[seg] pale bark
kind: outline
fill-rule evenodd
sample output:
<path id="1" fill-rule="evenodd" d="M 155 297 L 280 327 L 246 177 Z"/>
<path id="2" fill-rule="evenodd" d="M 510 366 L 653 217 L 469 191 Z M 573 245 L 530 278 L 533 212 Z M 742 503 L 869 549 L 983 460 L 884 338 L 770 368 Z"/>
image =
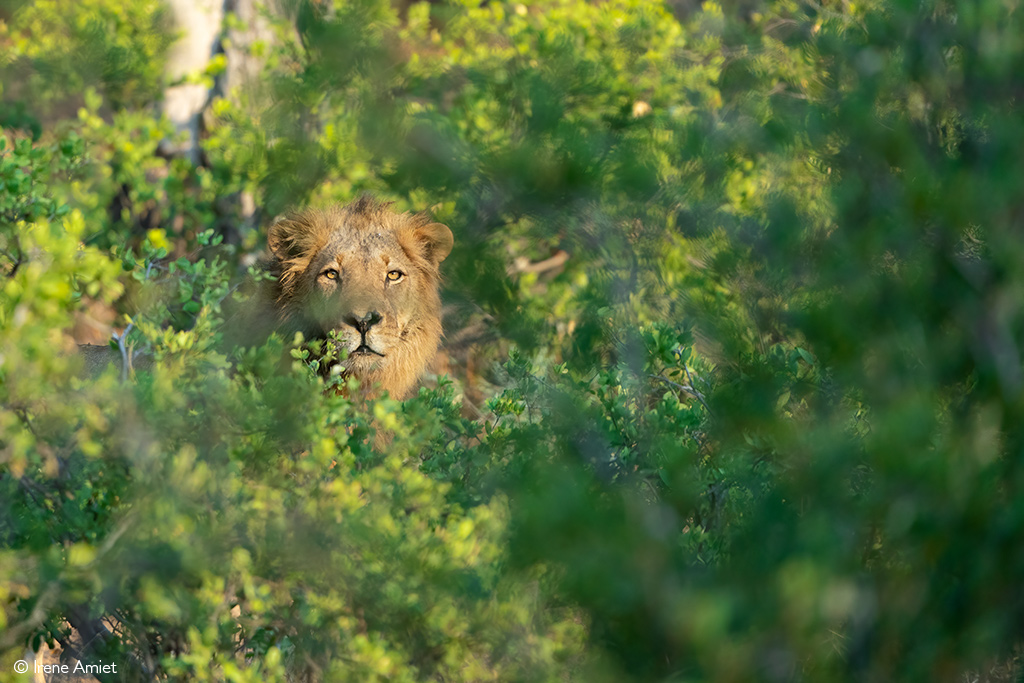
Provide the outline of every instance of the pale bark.
<path id="1" fill-rule="evenodd" d="M 243 91 L 251 102 L 261 102 L 266 95 L 261 76 L 265 61 L 263 57 L 251 54 L 254 44 L 260 42 L 269 47 L 275 41 L 275 35 L 269 23 L 264 17 L 261 11 L 264 7 L 272 13 L 280 13 L 279 4 L 273 0 L 226 0 L 225 5 L 226 11 L 233 13 L 238 17 L 243 28 L 240 30 L 230 29 L 227 34 L 228 39 L 223 49 L 227 60 L 227 70 L 223 82 L 223 95 L 236 100 Z"/>
<path id="2" fill-rule="evenodd" d="M 218 50 L 222 32 L 225 0 L 167 0 L 174 17 L 176 28 L 181 34 L 172 47 L 167 61 L 167 73 L 172 82 L 204 71 Z M 165 92 L 161 110 L 175 127 L 177 134 L 183 138 L 164 142 L 161 147 L 165 153 L 185 156 L 195 163 L 199 162 L 199 140 L 202 113 L 210 100 L 211 90 L 201 83 L 183 83 L 169 87 Z"/>

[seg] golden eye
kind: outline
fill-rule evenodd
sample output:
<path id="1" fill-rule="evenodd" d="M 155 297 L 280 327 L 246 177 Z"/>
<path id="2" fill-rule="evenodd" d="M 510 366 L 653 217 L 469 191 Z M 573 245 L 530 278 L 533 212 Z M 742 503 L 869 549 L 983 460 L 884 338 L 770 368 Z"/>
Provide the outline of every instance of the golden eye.
<path id="1" fill-rule="evenodd" d="M 333 281 L 338 279 L 339 275 L 338 271 L 334 269 L 328 269 L 321 273 L 321 276 L 329 280 Z"/>
<path id="2" fill-rule="evenodd" d="M 392 270 L 387 273 L 387 279 L 392 282 L 396 282 L 401 279 L 405 275 L 400 271 L 396 270 Z"/>

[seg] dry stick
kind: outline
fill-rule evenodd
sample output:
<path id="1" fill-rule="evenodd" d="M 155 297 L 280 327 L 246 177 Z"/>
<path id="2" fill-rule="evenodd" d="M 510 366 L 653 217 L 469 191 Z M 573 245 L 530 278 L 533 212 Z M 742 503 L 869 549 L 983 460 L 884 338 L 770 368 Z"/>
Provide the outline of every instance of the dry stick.
<path id="1" fill-rule="evenodd" d="M 570 257 L 569 253 L 563 250 L 558 250 L 554 255 L 540 262 L 532 263 L 524 259 L 522 261 L 518 260 L 509 268 L 508 274 L 521 273 L 541 273 L 560 266 L 567 262 Z"/>

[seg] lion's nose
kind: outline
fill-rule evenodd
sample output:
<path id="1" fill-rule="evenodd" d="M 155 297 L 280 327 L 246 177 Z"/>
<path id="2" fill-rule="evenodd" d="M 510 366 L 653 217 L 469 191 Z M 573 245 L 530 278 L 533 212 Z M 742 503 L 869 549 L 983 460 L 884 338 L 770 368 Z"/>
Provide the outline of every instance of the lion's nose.
<path id="1" fill-rule="evenodd" d="M 352 314 L 346 315 L 342 320 L 347 324 L 357 329 L 363 336 L 367 333 L 371 327 L 377 324 L 382 320 L 382 316 L 376 311 L 370 311 L 363 315 L 359 316 Z"/>

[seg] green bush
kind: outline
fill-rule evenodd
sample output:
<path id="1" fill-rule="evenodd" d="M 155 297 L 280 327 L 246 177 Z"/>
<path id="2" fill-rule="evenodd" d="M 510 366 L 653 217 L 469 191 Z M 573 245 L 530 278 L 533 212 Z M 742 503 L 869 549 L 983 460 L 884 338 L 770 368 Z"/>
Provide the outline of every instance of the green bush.
<path id="1" fill-rule="evenodd" d="M 513 2 L 388 3 L 382 0 L 295 1 L 271 18 L 278 40 L 263 46 L 265 93 L 241 93 L 213 102 L 200 168 L 156 153 L 171 128 L 151 108 L 163 87 L 161 58 L 171 39 L 162 8 L 139 1 L 20 5 L 0 36 L 5 51 L 0 179 L 0 666 L 45 643 L 88 641 L 83 660 L 118 662 L 118 680 L 837 680 L 1017 680 L 1024 515 L 1020 458 L 1024 273 L 1020 238 L 1022 16 L 1003 2 L 857 3 Z M 258 236 L 243 226 L 240 194 L 254 198 L 262 228 L 289 207 L 348 201 L 366 190 L 450 224 L 457 246 L 445 265 L 450 377 L 430 378 L 412 400 L 352 404 L 323 373 L 309 343 L 277 337 L 245 350 L 224 343 Z M 85 379 L 68 330 L 85 303 L 99 301 L 119 314 L 120 350 L 141 350 L 154 360 L 123 383 L 116 369 Z M 465 349 L 460 326 L 490 328 Z"/>
<path id="2" fill-rule="evenodd" d="M 136 0 L 122 3 L 109 0 L 34 0 L 13 3 L 11 20 L 0 31 L 5 53 L 3 74 L 6 94 L 32 106 L 30 111 L 51 116 L 66 113 L 67 103 L 80 100 L 87 87 L 100 88 L 111 108 L 147 106 L 161 94 L 163 59 L 173 38 L 169 13 L 160 0 Z"/>

